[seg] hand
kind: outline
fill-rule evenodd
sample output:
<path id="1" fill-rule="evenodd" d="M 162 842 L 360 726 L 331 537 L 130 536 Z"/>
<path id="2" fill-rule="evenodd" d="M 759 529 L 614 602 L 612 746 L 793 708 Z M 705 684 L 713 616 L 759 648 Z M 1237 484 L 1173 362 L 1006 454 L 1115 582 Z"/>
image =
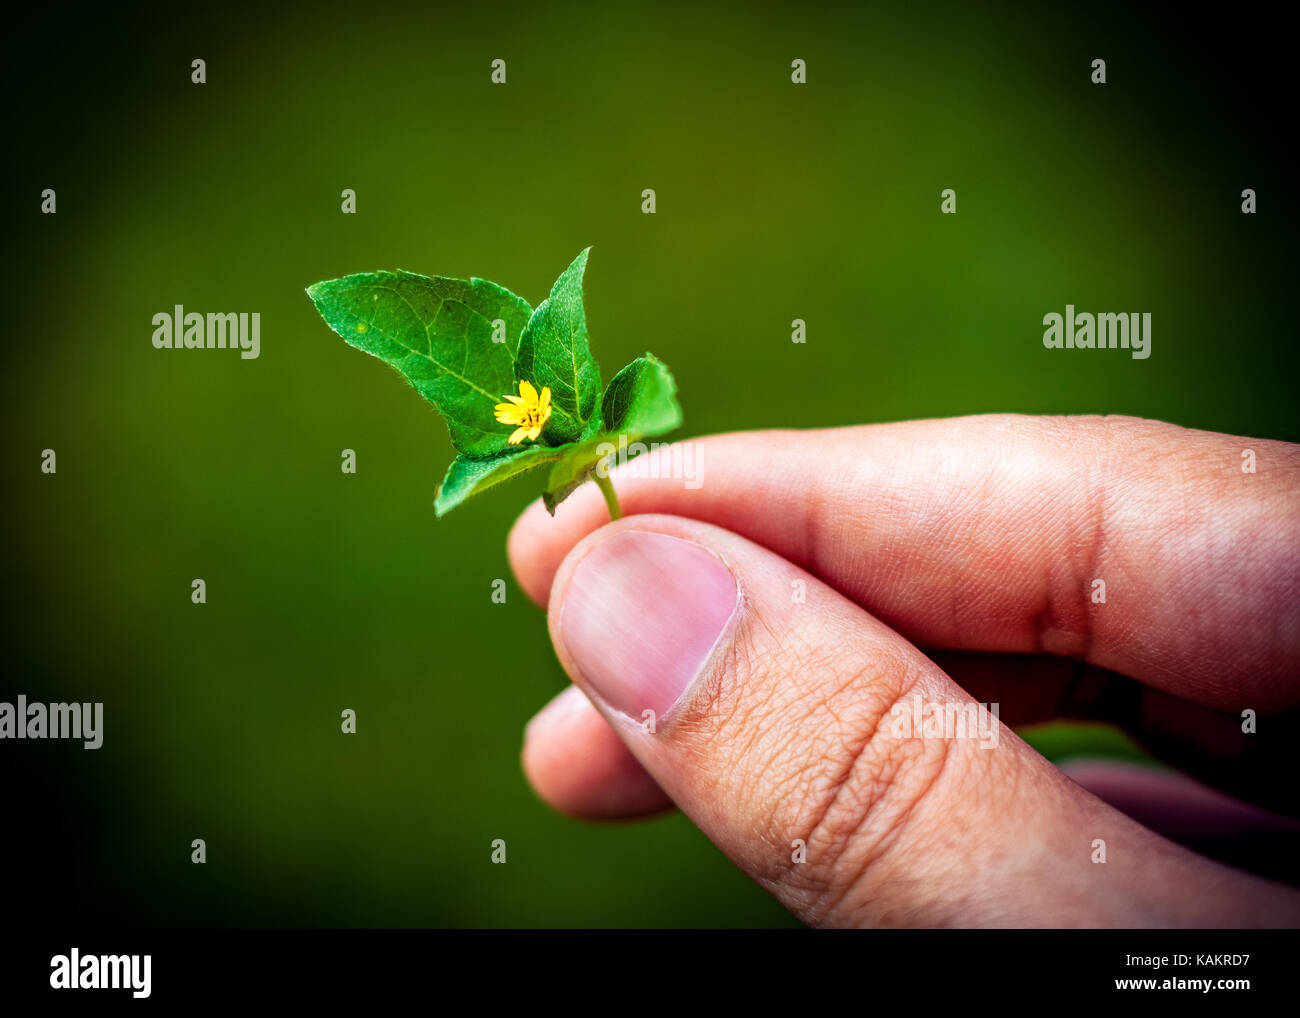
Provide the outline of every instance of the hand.
<path id="1" fill-rule="evenodd" d="M 1294 717 L 1300 694 L 1300 447 L 1134 419 L 991 416 L 815 431 L 729 434 L 698 441 L 702 486 L 613 474 L 627 517 L 611 525 L 591 484 L 550 518 L 535 504 L 510 533 L 510 560 L 524 590 L 548 611 L 555 651 L 574 683 L 531 722 L 523 766 L 540 795 L 561 810 L 587 817 L 634 817 L 677 805 L 740 867 L 808 924 L 838 926 L 1262 926 L 1300 923 L 1298 891 L 1215 863 L 1153 833 L 1083 789 L 973 703 L 996 704 L 1010 726 L 1067 715 L 1111 719 L 1186 770 L 1277 810 L 1295 811 Z M 947 708 L 984 724 L 926 735 L 909 722 Z M 1243 449 L 1254 450 L 1255 473 L 1243 472 Z"/>

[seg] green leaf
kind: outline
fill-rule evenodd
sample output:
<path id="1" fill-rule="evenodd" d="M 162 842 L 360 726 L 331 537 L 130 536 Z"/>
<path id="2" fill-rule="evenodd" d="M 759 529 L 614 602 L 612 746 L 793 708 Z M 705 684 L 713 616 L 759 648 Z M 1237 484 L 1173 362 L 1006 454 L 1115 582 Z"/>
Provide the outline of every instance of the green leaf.
<path id="1" fill-rule="evenodd" d="M 676 398 L 676 383 L 668 367 L 648 352 L 626 366 L 612 379 L 602 398 L 602 417 L 606 432 L 628 434 L 630 442 L 642 437 L 661 434 L 679 427 L 682 422 L 682 412 Z"/>
<path id="2" fill-rule="evenodd" d="M 565 453 L 560 449 L 534 445 L 517 451 L 511 450 L 486 459 L 476 459 L 460 455 L 451 465 L 435 497 L 435 513 L 440 518 L 472 496 L 521 474 L 561 458 Z"/>
<path id="3" fill-rule="evenodd" d="M 506 448 L 510 429 L 496 422 L 494 408 L 505 393 L 515 392 L 513 353 L 519 344 L 530 315 L 528 304 L 498 285 L 481 279 L 464 280 L 399 271 L 362 273 L 314 284 L 307 291 L 325 321 L 349 344 L 379 358 L 398 370 L 444 417 L 457 451 L 470 456 L 489 456 Z M 493 342 L 493 321 L 504 322 L 504 342 Z"/>
<path id="4" fill-rule="evenodd" d="M 591 476 L 605 456 L 627 448 L 640 438 L 660 434 L 682 424 L 672 372 L 650 353 L 634 361 L 616 375 L 602 396 L 599 367 L 590 354 L 582 289 L 589 247 L 559 277 L 546 300 L 533 312 L 525 301 L 494 283 L 476 278 L 427 277 L 403 271 L 363 273 L 317 283 L 307 290 L 323 318 L 346 342 L 387 362 L 442 412 L 458 452 L 435 496 L 435 511 L 440 517 L 474 495 L 524 473 L 548 467 L 542 498 L 550 512 Z M 552 414 L 537 444 L 509 446 L 511 428 L 495 421 L 495 407 L 524 380 L 551 390 Z"/>
<path id="5" fill-rule="evenodd" d="M 539 390 L 545 386 L 551 389 L 552 414 L 542 438 L 553 446 L 577 440 L 596 413 L 601 387 L 600 369 L 590 353 L 582 290 L 582 284 L 589 248 L 580 253 L 555 283 L 548 298 L 533 312 L 522 334 L 515 369 L 518 379 L 531 381 Z"/>
<path id="6" fill-rule="evenodd" d="M 532 307 L 522 298 L 496 283 L 472 276 L 469 281 L 471 290 L 471 301 L 465 302 L 475 311 L 493 323 L 501 322 L 503 326 L 503 341 L 512 359 L 517 358 L 523 331 L 532 313 Z"/>
<path id="7" fill-rule="evenodd" d="M 580 442 L 564 447 L 564 454 L 550 469 L 543 501 L 552 515 L 558 505 L 591 476 L 601 458 L 642 438 L 661 434 L 682 425 L 682 411 L 676 399 L 676 383 L 667 366 L 648 353 L 629 364 L 612 379 L 604 394 L 601 415 L 604 430 L 589 427 Z"/>
<path id="8" fill-rule="evenodd" d="M 589 479 L 601 458 L 617 447 L 617 437 L 601 434 L 593 438 L 563 447 L 562 455 L 549 471 L 543 496 L 543 502 L 549 513 L 554 516 L 555 508 L 579 487 Z"/>

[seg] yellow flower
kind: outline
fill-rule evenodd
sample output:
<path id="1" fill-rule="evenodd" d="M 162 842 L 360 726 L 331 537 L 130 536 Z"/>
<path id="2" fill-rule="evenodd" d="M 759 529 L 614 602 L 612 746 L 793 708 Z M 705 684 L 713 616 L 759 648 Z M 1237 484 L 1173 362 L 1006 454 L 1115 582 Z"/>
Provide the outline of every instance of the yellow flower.
<path id="1" fill-rule="evenodd" d="M 505 394 L 502 398 L 510 402 L 496 404 L 496 420 L 501 423 L 518 426 L 507 441 L 513 445 L 519 444 L 525 440 L 536 441 L 553 411 L 550 404 L 551 394 L 549 387 L 543 387 L 540 397 L 530 381 L 523 380 L 519 384 L 520 396 Z"/>

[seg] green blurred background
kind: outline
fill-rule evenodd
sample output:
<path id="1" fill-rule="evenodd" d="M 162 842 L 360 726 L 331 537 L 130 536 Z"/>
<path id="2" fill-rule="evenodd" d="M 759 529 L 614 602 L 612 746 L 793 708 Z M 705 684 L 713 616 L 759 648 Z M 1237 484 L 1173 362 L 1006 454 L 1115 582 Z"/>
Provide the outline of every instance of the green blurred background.
<path id="1" fill-rule="evenodd" d="M 316 280 L 379 267 L 493 279 L 537 303 L 574 254 L 593 244 L 586 291 L 593 348 L 607 374 L 649 348 L 674 368 L 690 434 L 768 426 L 818 426 L 994 411 L 1131 413 L 1247 435 L 1300 439 L 1292 303 L 1293 180 L 1280 156 L 1280 31 L 1241 8 L 1233 28 L 1095 5 L 1084 13 L 1009 7 L 530 3 L 526 4 L 97 10 L 57 7 L 15 16 L 3 46 L 7 133 L 3 438 L 9 469 L 5 699 L 105 701 L 105 747 L 92 753 L 65 743 L 0 743 L 11 808 L 3 833 L 5 872 L 40 913 L 165 925 L 765 925 L 793 923 L 680 816 L 627 826 L 585 824 L 553 815 L 534 798 L 517 768 L 523 723 L 564 684 L 542 617 L 511 580 L 506 605 L 490 602 L 492 579 L 509 577 L 503 537 L 534 489 L 522 480 L 436 522 L 432 494 L 453 454 L 440 419 L 380 363 L 344 345 L 319 319 L 302 289 Z M 190 310 L 261 312 L 262 356 L 153 350 L 151 316 L 180 303 Z M 1043 349 L 1041 317 L 1069 302 L 1084 310 L 1153 312 L 1153 355 Z M 1109 732 L 1069 727 L 1036 737 L 1050 754 L 1131 750 Z M 940 190 L 957 190 L 958 215 L 940 215 Z M 1240 214 L 1244 187 L 1259 192 L 1259 215 Z M 207 839 L 208 864 L 190 864 L 190 841 Z M 1093 58 L 1108 60 L 1108 84 L 1089 83 Z M 341 709 L 357 711 L 358 734 L 340 735 Z M 492 839 L 508 842 L 508 865 L 489 863 Z M 340 214 L 341 189 L 356 189 L 358 214 Z M 490 84 L 490 61 L 507 60 L 508 84 Z M 190 604 L 192 578 L 206 579 L 208 604 Z M 58 214 L 39 214 L 45 187 L 57 189 Z M 657 190 L 658 214 L 640 213 L 642 188 Z M 39 472 L 43 448 L 58 451 L 57 475 Z M 340 473 L 342 449 L 358 451 L 358 474 Z M 790 83 L 792 59 L 807 60 L 808 84 Z M 807 344 L 790 343 L 791 319 L 807 320 Z M 207 60 L 207 84 L 190 83 L 192 59 Z"/>

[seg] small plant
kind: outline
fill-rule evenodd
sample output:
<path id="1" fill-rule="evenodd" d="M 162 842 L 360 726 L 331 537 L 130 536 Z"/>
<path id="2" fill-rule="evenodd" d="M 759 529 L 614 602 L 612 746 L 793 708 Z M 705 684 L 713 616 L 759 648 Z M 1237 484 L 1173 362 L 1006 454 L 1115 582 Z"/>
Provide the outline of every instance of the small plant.
<path id="1" fill-rule="evenodd" d="M 361 273 L 316 283 L 306 290 L 325 321 L 349 344 L 381 359 L 401 373 L 442 414 L 457 454 L 436 494 L 435 512 L 440 517 L 474 495 L 517 475 L 546 468 L 542 499 L 550 512 L 588 478 L 602 489 L 612 519 L 620 516 L 619 504 L 607 474 L 608 450 L 624 435 L 628 443 L 670 431 L 683 421 L 674 380 L 667 366 L 648 353 L 622 368 L 602 391 L 600 369 L 590 353 L 582 287 L 589 248 L 578 255 L 536 309 L 500 285 L 477 278 L 428 277 L 404 271 Z"/>

